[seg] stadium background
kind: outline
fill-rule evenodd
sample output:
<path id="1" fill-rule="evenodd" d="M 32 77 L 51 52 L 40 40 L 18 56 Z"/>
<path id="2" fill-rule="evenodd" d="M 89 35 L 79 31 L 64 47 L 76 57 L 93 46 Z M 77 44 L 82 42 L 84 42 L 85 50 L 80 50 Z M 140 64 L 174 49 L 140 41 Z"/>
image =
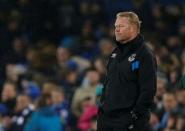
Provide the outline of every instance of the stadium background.
<path id="1" fill-rule="evenodd" d="M 184 47 L 185 39 L 185 1 L 181 0 L 98 0 L 0 0 L 0 95 L 0 131 L 34 131 L 38 128 L 44 131 L 66 131 L 95 131 L 98 100 L 101 93 L 102 86 L 106 70 L 106 61 L 115 45 L 114 36 L 114 23 L 116 13 L 120 11 L 133 11 L 137 13 L 141 19 L 142 23 L 141 30 L 148 45 L 156 54 L 158 64 L 157 81 L 157 93 L 155 99 L 155 104 L 152 109 L 152 113 L 150 123 L 154 131 L 185 131 L 185 91 L 181 88 L 185 88 L 185 78 L 180 80 L 185 72 L 185 51 Z"/>

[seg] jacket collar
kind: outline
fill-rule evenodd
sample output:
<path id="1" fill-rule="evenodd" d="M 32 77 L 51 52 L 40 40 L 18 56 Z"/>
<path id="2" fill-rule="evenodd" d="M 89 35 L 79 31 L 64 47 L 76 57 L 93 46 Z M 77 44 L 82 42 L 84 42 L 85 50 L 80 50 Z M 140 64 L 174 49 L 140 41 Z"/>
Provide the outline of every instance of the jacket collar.
<path id="1" fill-rule="evenodd" d="M 121 51 L 126 51 L 124 50 L 129 51 L 134 51 L 138 49 L 143 43 L 144 39 L 143 36 L 141 36 L 140 34 L 138 35 L 132 40 L 128 42 L 123 44 L 119 42 L 116 42 L 116 44 Z"/>

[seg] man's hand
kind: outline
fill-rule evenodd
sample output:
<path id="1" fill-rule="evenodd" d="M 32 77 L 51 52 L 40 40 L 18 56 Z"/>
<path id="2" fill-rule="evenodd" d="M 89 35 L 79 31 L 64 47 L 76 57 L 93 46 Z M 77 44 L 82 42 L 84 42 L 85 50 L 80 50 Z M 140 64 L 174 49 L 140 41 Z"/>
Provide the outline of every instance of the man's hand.
<path id="1" fill-rule="evenodd" d="M 135 123 L 138 119 L 138 118 L 137 114 L 133 111 L 131 111 L 129 115 L 129 120 L 128 129 L 129 131 L 133 131 L 135 127 Z"/>

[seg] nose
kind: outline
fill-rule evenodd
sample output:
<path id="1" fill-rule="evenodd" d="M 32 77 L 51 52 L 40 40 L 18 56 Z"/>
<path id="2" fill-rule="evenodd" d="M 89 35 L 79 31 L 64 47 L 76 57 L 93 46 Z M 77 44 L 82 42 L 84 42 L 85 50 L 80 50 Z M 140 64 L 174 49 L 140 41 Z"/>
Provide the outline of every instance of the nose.
<path id="1" fill-rule="evenodd" d="M 119 28 L 117 26 L 115 29 L 115 32 L 119 32 Z"/>

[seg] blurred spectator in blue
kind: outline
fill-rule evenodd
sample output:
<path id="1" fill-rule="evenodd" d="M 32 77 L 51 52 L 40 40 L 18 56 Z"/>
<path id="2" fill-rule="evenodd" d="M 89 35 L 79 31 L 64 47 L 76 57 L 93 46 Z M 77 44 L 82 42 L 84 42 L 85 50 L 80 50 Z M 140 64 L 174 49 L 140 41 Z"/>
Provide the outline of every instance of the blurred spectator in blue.
<path id="1" fill-rule="evenodd" d="M 66 62 L 70 60 L 71 54 L 70 50 L 68 49 L 70 48 L 64 48 L 66 47 L 59 46 L 57 49 L 57 54 L 56 54 L 58 66 L 62 68 L 63 67 L 65 67 Z"/>
<path id="2" fill-rule="evenodd" d="M 52 103 L 53 103 L 52 107 L 56 113 L 57 113 L 60 118 L 62 126 L 65 127 L 62 129 L 66 130 L 69 124 L 69 102 L 65 99 L 65 95 L 63 90 L 62 89 L 58 87 L 58 88 L 53 89 L 51 93 L 52 95 Z"/>
<path id="3" fill-rule="evenodd" d="M 81 116 L 82 112 L 82 102 L 86 97 L 87 99 L 87 97 L 91 99 L 91 102 L 92 100 L 95 105 L 96 93 L 96 88 L 101 85 L 103 85 L 100 82 L 100 76 L 98 72 L 97 72 L 95 68 L 92 67 L 92 68 L 87 69 L 85 74 L 84 79 L 82 82 L 81 87 L 80 87 L 75 91 L 72 102 L 72 106 L 71 108 L 74 115 L 78 118 Z"/>
<path id="4" fill-rule="evenodd" d="M 16 100 L 17 92 L 16 90 L 17 86 L 15 85 L 16 84 L 8 81 L 4 83 L 3 88 L 1 94 L 1 109 L 3 112 L 3 128 L 8 131 L 10 130 L 11 131 L 12 127 L 11 126 L 12 122 L 12 118 L 14 111 L 14 110 L 16 106 Z"/>
<path id="5" fill-rule="evenodd" d="M 12 118 L 12 131 L 15 130 L 19 131 L 23 131 L 25 125 L 27 121 L 31 115 L 34 110 L 34 106 L 31 103 L 29 96 L 28 96 L 24 94 L 20 94 L 22 95 L 18 95 L 16 101 L 16 106 L 13 117 Z"/>
<path id="6" fill-rule="evenodd" d="M 41 90 L 39 86 L 33 81 L 23 80 L 22 83 L 23 92 L 31 98 L 31 101 L 35 101 L 39 98 L 41 94 Z"/>
<path id="7" fill-rule="evenodd" d="M 155 111 L 151 111 L 150 122 L 149 122 L 151 126 L 152 130 L 153 131 L 157 131 L 158 129 L 159 124 L 160 120 L 159 121 L 158 113 Z"/>
<path id="8" fill-rule="evenodd" d="M 167 125 L 165 129 L 163 130 L 166 131 L 171 131 L 176 129 L 177 116 L 178 116 L 177 112 L 175 112 L 171 111 L 170 113 L 169 111 L 169 118 L 167 120 Z"/>
<path id="9" fill-rule="evenodd" d="M 79 53 L 79 48 L 80 48 L 78 44 L 80 43 L 78 43 L 79 41 L 78 37 L 74 36 L 70 35 L 72 36 L 68 35 L 70 36 L 64 36 L 61 40 L 59 44 L 59 47 L 58 48 L 62 47 L 68 49 L 70 51 L 71 55 L 75 55 Z"/>
<path id="10" fill-rule="evenodd" d="M 81 79 L 79 68 L 78 70 L 78 65 L 75 61 L 71 60 L 67 62 L 66 61 L 66 66 L 64 71 L 61 75 L 61 79 L 60 77 L 59 82 L 64 88 L 65 95 L 66 97 L 69 101 L 71 103 L 73 95 L 76 89 L 79 85 L 82 78 Z"/>
<path id="11" fill-rule="evenodd" d="M 105 79 L 106 71 L 106 60 L 104 58 L 100 57 L 98 58 L 94 61 L 94 66 L 99 74 L 100 76 L 100 82 L 103 83 Z"/>
<path id="12" fill-rule="evenodd" d="M 99 41 L 100 55 L 101 57 L 107 60 L 107 59 L 112 52 L 114 48 L 114 46 L 115 46 L 113 41 L 112 40 L 107 38 L 104 38 Z"/>
<path id="13" fill-rule="evenodd" d="M 167 127 L 167 123 L 169 118 L 170 112 L 175 111 L 177 108 L 177 99 L 176 101 L 175 93 L 171 91 L 169 91 L 165 93 L 163 97 L 163 100 L 165 112 L 164 112 L 161 120 L 158 127 L 158 130 L 162 130 L 166 128 Z"/>
<path id="14" fill-rule="evenodd" d="M 8 115 L 12 116 L 11 115 L 13 114 L 16 104 L 16 99 L 17 93 L 16 89 L 17 91 L 17 86 L 15 85 L 16 84 L 8 81 L 4 83 L 3 88 L 1 95 L 1 104 L 3 104 L 6 108 L 8 111 L 7 110 Z"/>
<path id="15" fill-rule="evenodd" d="M 55 72 L 55 76 L 58 81 L 60 81 L 64 79 L 64 74 L 67 67 L 67 65 L 66 65 L 69 60 L 70 62 L 71 56 L 72 55 L 70 49 L 62 46 L 59 46 L 57 49 L 56 55 L 57 61 L 58 62 L 54 65 L 53 69 L 54 67 Z"/>
<path id="16" fill-rule="evenodd" d="M 81 85 L 82 88 L 89 88 L 95 91 L 96 87 L 101 84 L 100 81 L 100 75 L 98 71 L 97 71 L 95 67 L 90 67 L 92 68 L 89 68 L 85 71 L 85 75 Z M 94 93 L 95 95 L 95 92 Z"/>
<path id="17" fill-rule="evenodd" d="M 36 110 L 28 121 L 24 129 L 24 131 L 35 131 L 39 130 L 46 131 L 63 131 L 60 118 L 52 108 L 51 109 L 52 101 L 51 94 L 43 94 L 40 98 L 38 102 L 38 105 Z"/>

